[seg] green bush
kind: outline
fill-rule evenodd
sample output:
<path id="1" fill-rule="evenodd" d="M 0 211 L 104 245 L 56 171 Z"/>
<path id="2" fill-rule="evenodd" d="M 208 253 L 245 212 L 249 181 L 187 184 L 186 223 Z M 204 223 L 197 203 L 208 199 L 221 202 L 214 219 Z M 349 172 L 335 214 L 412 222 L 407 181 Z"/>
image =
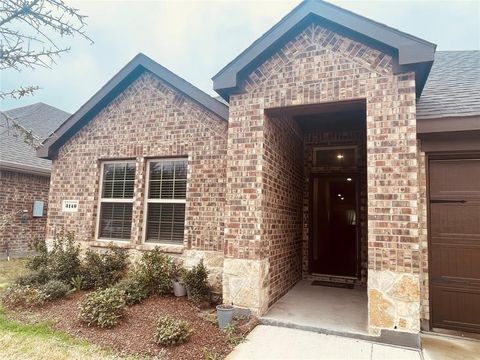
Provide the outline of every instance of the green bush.
<path id="1" fill-rule="evenodd" d="M 62 230 L 55 237 L 52 244 L 52 248 L 49 252 L 44 241 L 35 241 L 34 248 L 37 254 L 28 261 L 26 265 L 29 269 L 39 274 L 49 280 L 56 279 L 67 283 L 75 276 L 80 274 L 80 247 L 74 243 L 74 233 Z"/>
<path id="2" fill-rule="evenodd" d="M 51 280 L 46 283 L 47 284 L 42 285 L 39 289 L 43 296 L 45 300 L 53 300 L 58 299 L 64 296 L 69 292 L 70 288 L 69 286 L 62 282 L 58 280 Z"/>
<path id="3" fill-rule="evenodd" d="M 28 285 L 24 286 L 16 284 L 13 284 L 4 290 L 0 296 L 0 299 L 3 304 L 9 307 L 26 307 L 42 305 L 46 299 L 43 293 L 37 288 Z"/>
<path id="4" fill-rule="evenodd" d="M 49 280 L 49 276 L 48 272 L 44 269 L 43 268 L 38 271 L 33 272 L 16 278 L 15 283 L 22 286 L 26 286 L 28 285 L 32 286 L 36 286 L 44 284 L 48 282 Z"/>
<path id="5" fill-rule="evenodd" d="M 154 336 L 154 340 L 157 344 L 164 345 L 177 345 L 183 343 L 187 341 L 191 335 L 192 331 L 188 322 L 181 320 L 175 319 L 167 315 L 158 319 L 155 330 Z"/>
<path id="6" fill-rule="evenodd" d="M 106 252 L 100 253 L 90 249 L 86 250 L 84 262 L 82 265 L 82 275 L 84 279 L 83 287 L 84 289 L 95 288 L 106 288 L 118 282 L 123 276 L 128 265 L 128 254 L 124 249 L 114 248 L 112 245 Z"/>
<path id="7" fill-rule="evenodd" d="M 144 252 L 140 260 L 137 264 L 134 273 L 134 278 L 139 282 L 145 285 L 149 295 L 156 294 L 167 294 L 172 292 L 172 278 L 173 262 L 171 257 L 161 253 L 159 249 L 156 248 L 152 250 Z"/>
<path id="8" fill-rule="evenodd" d="M 210 295 L 210 288 L 207 281 L 208 277 L 208 271 L 204 265 L 202 260 L 200 263 L 189 270 L 185 273 L 184 277 L 184 281 L 187 288 L 189 292 L 191 297 L 195 300 L 199 301 L 208 299 Z"/>
<path id="9" fill-rule="evenodd" d="M 124 298 L 127 305 L 131 305 L 139 303 L 145 299 L 149 296 L 146 286 L 134 278 L 127 278 L 120 281 L 115 287 L 120 290 L 124 292 Z"/>
<path id="10" fill-rule="evenodd" d="M 104 328 L 112 327 L 116 325 L 124 315 L 126 304 L 124 297 L 124 293 L 120 290 L 113 287 L 93 292 L 89 294 L 81 301 L 79 318 L 89 326 L 98 326 Z"/>

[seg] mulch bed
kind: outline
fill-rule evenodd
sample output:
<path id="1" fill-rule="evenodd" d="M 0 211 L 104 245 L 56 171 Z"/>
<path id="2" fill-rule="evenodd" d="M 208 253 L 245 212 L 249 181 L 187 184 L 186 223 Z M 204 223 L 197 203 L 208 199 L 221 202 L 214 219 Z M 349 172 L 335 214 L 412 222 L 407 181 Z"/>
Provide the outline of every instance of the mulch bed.
<path id="1" fill-rule="evenodd" d="M 101 346 L 110 348 L 115 352 L 121 354 L 132 354 L 154 356 L 163 354 L 169 359 L 181 360 L 186 359 L 204 359 L 204 347 L 218 355 L 225 356 L 232 351 L 232 346 L 227 343 L 225 333 L 215 325 L 203 319 L 200 315 L 200 310 L 190 301 L 184 298 L 176 298 L 172 296 L 164 297 L 152 297 L 139 304 L 127 308 L 126 315 L 120 324 L 110 329 L 104 329 L 86 326 L 78 320 L 78 303 L 85 296 L 85 292 L 79 292 L 59 300 L 46 304 L 40 308 L 30 309 L 33 313 L 43 320 L 51 321 L 56 329 L 61 330 L 75 337 L 84 339 Z M 162 347 L 153 342 L 153 334 L 156 321 L 160 316 L 167 314 L 179 319 L 187 320 L 193 328 L 193 333 L 189 341 L 178 346 Z M 27 319 L 18 311 L 17 317 L 23 320 Z"/>

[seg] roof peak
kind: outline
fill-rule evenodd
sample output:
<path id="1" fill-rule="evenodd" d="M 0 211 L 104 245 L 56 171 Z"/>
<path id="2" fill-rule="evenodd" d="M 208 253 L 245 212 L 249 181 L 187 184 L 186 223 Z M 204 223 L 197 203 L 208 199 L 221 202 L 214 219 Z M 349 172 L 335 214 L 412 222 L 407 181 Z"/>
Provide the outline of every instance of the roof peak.
<path id="1" fill-rule="evenodd" d="M 61 146 L 72 136 L 93 118 L 100 111 L 128 86 L 140 76 L 144 71 L 148 71 L 198 104 L 223 120 L 228 121 L 228 106 L 215 99 L 211 96 L 153 60 L 149 57 L 142 53 L 139 53 L 130 61 L 114 76 L 94 95 L 60 126 L 55 132 L 55 137 L 49 138 L 37 152 L 37 156 L 44 158 L 50 158 L 57 150 Z"/>
<path id="2" fill-rule="evenodd" d="M 41 102 L 36 102 L 31 104 L 25 105 L 19 107 L 11 108 L 7 110 L 4 110 L 5 113 L 16 111 L 14 112 L 25 110 L 31 108 L 35 108 L 39 106 L 42 106 L 54 109 L 58 111 L 61 111 L 67 114 L 69 114 L 69 113 L 57 107 L 40 101 Z"/>
<path id="3" fill-rule="evenodd" d="M 297 32 L 301 25 L 308 25 L 307 22 L 317 22 L 326 27 L 334 27 L 336 32 L 343 34 L 347 34 L 350 38 L 395 55 L 397 69 L 402 71 L 404 67 L 409 67 L 410 71 L 414 68 L 420 81 L 417 82 L 417 95 L 420 94 L 432 62 L 436 46 L 432 43 L 370 19 L 322 0 L 304 0 L 240 54 L 217 73 L 212 79 L 214 83 L 214 88 L 224 99 L 228 99 L 231 93 L 239 90 L 240 77 L 253 68 L 260 65 L 265 58 L 272 54 L 291 39 Z"/>

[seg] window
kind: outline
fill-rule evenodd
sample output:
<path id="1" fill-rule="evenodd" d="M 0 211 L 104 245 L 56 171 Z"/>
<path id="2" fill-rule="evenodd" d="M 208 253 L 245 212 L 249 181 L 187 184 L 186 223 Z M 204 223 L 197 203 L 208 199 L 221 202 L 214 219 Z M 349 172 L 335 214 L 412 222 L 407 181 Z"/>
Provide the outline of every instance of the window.
<path id="1" fill-rule="evenodd" d="M 174 159 L 172 160 L 153 160 L 148 163 L 148 190 L 146 196 L 146 228 L 145 241 L 150 242 L 173 243 L 183 243 L 184 231 L 186 193 L 187 171 L 187 161 L 184 159 Z"/>
<path id="2" fill-rule="evenodd" d="M 314 166 L 319 167 L 323 167 L 356 166 L 356 147 L 339 147 L 337 148 L 318 148 L 314 149 Z"/>
<path id="3" fill-rule="evenodd" d="M 113 162 L 109 163 L 103 163 L 102 170 L 101 195 L 100 198 L 100 213 L 98 225 L 98 239 L 121 240 L 126 241 L 130 240 L 132 220 L 132 209 L 134 190 L 135 173 L 136 167 L 134 162 Z"/>

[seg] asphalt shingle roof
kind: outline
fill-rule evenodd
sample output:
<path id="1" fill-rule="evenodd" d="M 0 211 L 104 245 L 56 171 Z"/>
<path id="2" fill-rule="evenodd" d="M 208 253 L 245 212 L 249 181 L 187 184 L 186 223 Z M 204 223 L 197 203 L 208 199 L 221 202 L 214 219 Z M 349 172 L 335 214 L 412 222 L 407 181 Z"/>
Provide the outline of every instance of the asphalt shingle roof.
<path id="1" fill-rule="evenodd" d="M 4 111 L 7 115 L 23 126 L 28 129 L 32 129 L 34 133 L 44 138 L 48 137 L 51 133 L 59 127 L 70 115 L 70 114 L 59 109 L 43 103 L 36 103 L 31 105 Z M 23 165 L 45 169 L 50 169 L 52 161 L 43 159 L 37 157 L 35 150 L 25 143 L 21 137 L 15 135 L 14 131 L 5 132 L 5 127 L 0 127 L 0 162 L 13 163 L 19 165 Z M 4 116 L 0 116 L 0 121 L 3 125 L 6 121 Z"/>
<path id="2" fill-rule="evenodd" d="M 417 118 L 420 119 L 450 117 L 455 117 L 480 115 L 480 51 L 476 50 L 474 51 L 440 51 L 436 52 L 434 62 L 431 71 L 420 99 L 417 104 Z"/>

